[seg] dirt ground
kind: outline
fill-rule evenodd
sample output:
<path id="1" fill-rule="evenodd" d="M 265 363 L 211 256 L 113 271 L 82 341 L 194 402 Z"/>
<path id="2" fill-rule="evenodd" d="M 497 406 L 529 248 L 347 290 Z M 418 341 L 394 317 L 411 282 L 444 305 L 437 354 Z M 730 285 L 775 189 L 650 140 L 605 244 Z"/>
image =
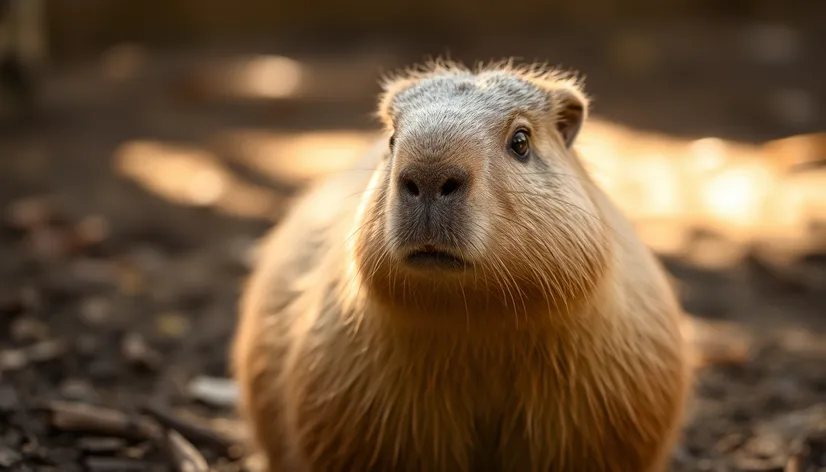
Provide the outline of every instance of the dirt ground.
<path id="1" fill-rule="evenodd" d="M 227 376 L 226 346 L 233 330 L 235 305 L 242 282 L 250 267 L 254 240 L 273 222 L 301 181 L 282 169 L 314 143 L 310 140 L 273 147 L 274 155 L 223 137 L 227 130 L 296 136 L 318 131 L 350 133 L 357 147 L 376 125 L 371 116 L 378 73 L 448 50 L 455 59 L 484 60 L 512 55 L 558 63 L 585 71 L 599 117 L 687 138 L 714 136 L 753 142 L 826 128 L 826 62 L 822 58 L 826 28 L 770 29 L 758 25 L 695 23 L 613 31 L 483 39 L 373 40 L 347 43 L 278 39 L 218 48 L 199 47 L 159 53 L 129 46 L 114 49 L 99 60 L 56 66 L 45 78 L 40 109 L 28 121 L 0 129 L 0 206 L 5 213 L 0 232 L 0 392 L 0 470 L 23 471 L 128 470 L 173 470 L 165 450 L 144 438 L 112 438 L 123 434 L 73 431 L 45 407 L 54 400 L 85 402 L 131 413 L 158 404 L 188 423 L 210 428 L 231 439 L 240 434 L 231 408 L 196 396 L 192 379 Z M 683 305 L 698 317 L 731 322 L 752 341 L 753 353 L 735 363 L 708 366 L 699 372 L 695 398 L 682 441 L 675 451 L 672 471 L 826 471 L 826 284 L 819 278 L 805 287 L 791 286 L 747 262 L 714 272 L 669 259 L 667 266 L 682 285 Z M 298 96 L 264 99 L 225 95 L 225 83 L 204 81 L 202 70 L 251 53 L 282 54 L 308 66 L 307 85 Z M 217 470 L 238 470 L 243 466 L 209 440 L 192 441 Z M 215 190 L 214 174 L 188 172 L 199 164 L 231 176 L 230 196 Z M 244 156 L 258 152 L 266 155 L 256 168 Z M 144 174 L 129 174 L 129 162 L 139 162 Z M 165 159 L 157 150 L 173 150 L 180 159 Z"/>

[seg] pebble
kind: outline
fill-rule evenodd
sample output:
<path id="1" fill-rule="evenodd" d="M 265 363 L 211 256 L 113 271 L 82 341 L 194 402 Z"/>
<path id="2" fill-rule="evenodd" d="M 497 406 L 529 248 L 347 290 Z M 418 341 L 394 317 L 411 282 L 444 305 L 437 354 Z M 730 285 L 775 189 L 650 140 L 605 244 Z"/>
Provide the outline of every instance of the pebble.
<path id="1" fill-rule="evenodd" d="M 124 337 L 122 344 L 122 353 L 129 363 L 133 365 L 151 370 L 158 370 L 163 362 L 163 358 L 161 354 L 150 347 L 142 336 L 138 333 L 130 333 Z"/>
<path id="2" fill-rule="evenodd" d="M 22 455 L 19 453 L 11 449 L 4 446 L 0 446 L 0 467 L 9 468 L 16 464 L 22 460 Z"/>
<path id="3" fill-rule="evenodd" d="M 80 315 L 84 322 L 90 325 L 94 326 L 103 324 L 109 317 L 111 310 L 110 302 L 106 298 L 98 296 L 99 297 L 91 297 L 82 301 L 80 308 Z"/>
<path id="4" fill-rule="evenodd" d="M 217 407 L 232 407 L 236 404 L 239 394 L 237 385 L 232 379 L 201 376 L 195 378 L 188 386 L 187 390 L 189 397 Z"/>
<path id="5" fill-rule="evenodd" d="M 83 380 L 77 379 L 67 379 L 60 385 L 59 389 L 61 394 L 64 399 L 84 402 L 95 403 L 100 401 L 100 397 L 91 384 Z"/>
<path id="6" fill-rule="evenodd" d="M 25 354 L 22 350 L 16 349 L 12 349 L 10 350 L 0 351 L 0 371 L 12 371 L 21 369 L 27 365 L 27 359 Z"/>

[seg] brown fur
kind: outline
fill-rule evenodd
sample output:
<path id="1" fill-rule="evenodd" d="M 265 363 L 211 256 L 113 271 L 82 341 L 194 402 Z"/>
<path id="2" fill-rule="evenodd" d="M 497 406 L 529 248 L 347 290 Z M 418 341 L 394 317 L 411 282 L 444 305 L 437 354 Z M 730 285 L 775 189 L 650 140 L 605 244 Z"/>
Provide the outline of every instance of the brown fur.
<path id="1" fill-rule="evenodd" d="M 570 146 L 589 107 L 578 82 L 558 73 L 499 64 L 472 70 L 441 62 L 387 81 L 378 112 L 396 141 L 392 151 L 384 140 L 359 164 L 313 187 L 268 238 L 261 261 L 244 292 L 232 359 L 242 394 L 241 410 L 273 471 L 521 471 L 662 472 L 678 430 L 690 379 L 679 324 L 679 306 L 656 259 L 636 236 L 632 226 L 590 179 Z M 458 273 L 422 273 L 408 270 L 397 256 L 404 236 L 397 230 L 396 177 L 400 165 L 458 165 L 470 172 L 472 185 L 463 217 L 450 230 L 462 255 L 474 263 L 472 270 Z M 531 128 L 532 158 L 525 165 L 506 153 L 507 137 L 519 123 Z"/>

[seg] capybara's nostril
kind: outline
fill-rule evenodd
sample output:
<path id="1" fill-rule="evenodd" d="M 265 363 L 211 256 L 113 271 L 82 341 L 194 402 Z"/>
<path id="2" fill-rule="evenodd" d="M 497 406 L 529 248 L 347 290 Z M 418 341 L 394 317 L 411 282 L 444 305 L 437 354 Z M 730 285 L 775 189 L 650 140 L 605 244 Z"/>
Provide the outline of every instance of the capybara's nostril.
<path id="1" fill-rule="evenodd" d="M 447 179 L 441 188 L 441 196 L 447 196 L 453 193 L 461 188 L 463 180 L 455 177 L 452 177 Z"/>
<path id="2" fill-rule="evenodd" d="M 453 197 L 466 189 L 468 182 L 468 172 L 455 167 L 416 167 L 403 168 L 398 177 L 398 191 L 402 196 L 425 200 L 437 200 L 447 197 Z"/>
<path id="3" fill-rule="evenodd" d="M 411 196 L 418 197 L 420 193 L 419 187 L 417 185 L 414 181 L 408 178 L 403 178 L 401 183 L 404 190 L 406 192 Z"/>

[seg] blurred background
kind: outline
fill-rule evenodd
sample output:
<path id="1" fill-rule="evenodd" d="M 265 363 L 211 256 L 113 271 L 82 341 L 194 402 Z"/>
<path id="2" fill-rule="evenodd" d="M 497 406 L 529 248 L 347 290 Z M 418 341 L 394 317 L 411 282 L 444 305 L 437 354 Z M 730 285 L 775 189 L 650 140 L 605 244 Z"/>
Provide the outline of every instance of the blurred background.
<path id="1" fill-rule="evenodd" d="M 227 380 L 226 347 L 233 331 L 238 293 L 255 260 L 256 239 L 282 216 L 297 189 L 356 160 L 380 129 L 372 116 L 381 75 L 437 55 L 469 63 L 507 58 L 546 62 L 582 72 L 594 101 L 593 115 L 580 137 L 580 149 L 595 178 L 632 219 L 673 276 L 690 321 L 687 332 L 698 348 L 697 394 L 673 462 L 673 471 L 816 471 L 826 464 L 826 155 L 826 3 L 807 0 L 650 0 L 505 3 L 425 0 L 419 2 L 239 0 L 0 0 L 0 385 L 0 471 L 173 470 L 177 450 L 200 456 L 218 471 L 256 467 L 233 443 L 244 438 L 233 413 L 234 387 Z M 135 433 L 125 415 L 139 411 L 143 420 L 170 425 L 197 447 L 198 455 L 166 435 L 167 447 L 159 447 L 155 435 Z"/>

